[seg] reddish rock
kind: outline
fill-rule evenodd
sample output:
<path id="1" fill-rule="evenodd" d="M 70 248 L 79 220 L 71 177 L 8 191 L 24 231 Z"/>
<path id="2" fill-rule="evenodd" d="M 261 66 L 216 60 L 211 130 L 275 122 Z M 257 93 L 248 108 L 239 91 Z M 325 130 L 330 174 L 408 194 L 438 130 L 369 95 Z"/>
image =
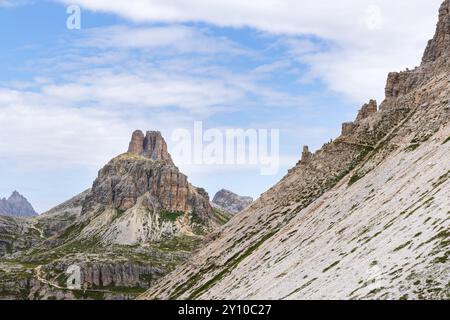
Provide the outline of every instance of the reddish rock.
<path id="1" fill-rule="evenodd" d="M 129 146 L 128 153 L 130 153 L 148 158 L 149 159 L 166 161 L 172 164 L 174 164 L 168 151 L 167 145 L 161 134 L 161 132 L 157 131 L 148 131 L 145 136 L 140 130 L 136 130 L 133 134 Z"/>
<path id="2" fill-rule="evenodd" d="M 341 135 L 344 136 L 348 136 L 352 134 L 354 130 L 355 126 L 356 125 L 352 122 L 347 122 L 342 124 L 342 131 Z"/>
<path id="3" fill-rule="evenodd" d="M 83 206 L 83 213 L 90 212 L 96 205 L 111 205 L 122 210 L 126 210 L 135 206 L 139 197 L 147 194 L 153 199 L 149 205 L 152 210 L 155 206 L 160 209 L 175 212 L 194 212 L 204 219 L 208 218 L 212 211 L 207 193 L 191 185 L 188 181 L 187 176 L 180 172 L 173 162 L 167 150 L 167 145 L 160 132 L 148 131 L 144 139 L 141 131 L 134 131 L 127 153 L 112 160 L 101 170 L 93 185 L 92 189 Z"/>
<path id="4" fill-rule="evenodd" d="M 139 130 L 137 130 L 132 134 L 132 138 L 130 142 L 128 152 L 131 153 L 138 155 L 142 155 L 144 151 L 144 137 L 145 139 L 143 132 Z"/>
<path id="5" fill-rule="evenodd" d="M 367 118 L 373 114 L 377 113 L 378 109 L 378 106 L 376 101 L 374 100 L 370 100 L 369 103 L 363 105 L 363 106 L 359 112 L 356 120 L 359 121 Z"/>

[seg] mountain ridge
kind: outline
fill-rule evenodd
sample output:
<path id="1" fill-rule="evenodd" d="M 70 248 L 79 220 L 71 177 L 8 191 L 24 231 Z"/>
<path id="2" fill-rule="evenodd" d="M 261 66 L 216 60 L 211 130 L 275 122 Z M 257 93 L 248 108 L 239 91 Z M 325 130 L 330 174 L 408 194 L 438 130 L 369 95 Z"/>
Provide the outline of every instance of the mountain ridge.
<path id="1" fill-rule="evenodd" d="M 276 185 L 266 192 L 248 208 L 222 228 L 208 245 L 191 257 L 189 263 L 182 265 L 142 295 L 141 299 L 425 299 L 448 299 L 448 224 L 450 177 L 450 130 L 449 83 L 447 79 L 450 72 L 449 40 L 450 0 L 445 0 L 441 7 L 436 35 L 428 44 L 422 64 L 413 70 L 389 73 L 386 87 L 386 96 L 380 107 L 372 100 L 361 108 L 355 121 L 343 124 L 341 136 L 301 161 Z"/>
<path id="2" fill-rule="evenodd" d="M 25 299 L 130 299 L 143 292 L 157 280 L 186 259 L 192 251 L 197 250 L 208 234 L 229 220 L 229 216 L 212 208 L 206 191 L 189 183 L 187 176 L 180 172 L 173 162 L 161 133 L 156 131 L 148 131 L 145 136 L 139 129 L 133 133 L 127 152 L 112 159 L 101 169 L 91 188 L 36 218 L 26 221 L 18 219 L 0 219 L 0 282 L 0 297 L 9 297 Z M 67 270 L 75 266 L 80 269 L 80 289 L 71 289 L 66 282 L 68 278 Z"/>
<path id="3" fill-rule="evenodd" d="M 247 207 L 253 202 L 253 198 L 245 196 L 241 196 L 231 191 L 225 189 L 221 189 L 214 196 L 212 201 L 212 205 L 215 206 L 219 209 L 223 210 L 232 214 L 237 214 L 243 210 Z"/>
<path id="4" fill-rule="evenodd" d="M 0 214 L 11 216 L 20 217 L 30 217 L 38 215 L 26 198 L 18 192 L 14 191 L 8 199 L 4 198 L 0 198 Z"/>

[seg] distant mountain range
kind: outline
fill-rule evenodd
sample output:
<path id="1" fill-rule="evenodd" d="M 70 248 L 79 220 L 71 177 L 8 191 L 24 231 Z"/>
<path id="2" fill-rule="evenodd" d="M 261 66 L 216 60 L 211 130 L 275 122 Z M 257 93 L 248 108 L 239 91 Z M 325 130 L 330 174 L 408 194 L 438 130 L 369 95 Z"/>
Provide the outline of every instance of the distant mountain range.
<path id="1" fill-rule="evenodd" d="M 11 196 L 7 200 L 6 198 L 0 199 L 0 215 L 12 216 L 19 217 L 28 217 L 37 216 L 37 213 L 27 199 L 18 192 L 14 191 Z"/>

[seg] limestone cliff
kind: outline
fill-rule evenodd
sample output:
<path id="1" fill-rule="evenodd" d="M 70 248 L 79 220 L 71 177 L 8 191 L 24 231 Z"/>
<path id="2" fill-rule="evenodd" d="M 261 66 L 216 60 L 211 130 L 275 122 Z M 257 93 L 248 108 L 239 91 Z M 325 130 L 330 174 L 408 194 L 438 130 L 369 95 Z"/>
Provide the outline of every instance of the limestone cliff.
<path id="1" fill-rule="evenodd" d="M 374 100 L 362 107 L 356 120 L 343 126 L 342 135 L 313 154 L 305 153 L 307 161 L 301 161 L 277 184 L 218 232 L 208 245 L 191 257 L 190 261 L 160 281 L 140 298 L 147 299 L 449 299 L 448 275 L 450 270 L 448 259 L 449 248 L 450 176 L 450 85 L 448 78 L 450 71 L 450 51 L 448 47 L 450 13 L 448 0 L 442 5 L 436 35 L 429 44 L 420 67 L 402 72 L 389 74 L 386 89 L 386 98 L 379 107 Z"/>

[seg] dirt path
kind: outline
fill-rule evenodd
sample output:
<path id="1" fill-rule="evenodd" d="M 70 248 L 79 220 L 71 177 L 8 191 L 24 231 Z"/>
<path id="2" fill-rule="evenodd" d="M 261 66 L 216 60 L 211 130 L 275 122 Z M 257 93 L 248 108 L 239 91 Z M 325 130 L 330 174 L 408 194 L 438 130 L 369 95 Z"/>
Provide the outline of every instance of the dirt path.
<path id="1" fill-rule="evenodd" d="M 36 277 L 40 282 L 48 285 L 55 288 L 63 290 L 71 290 L 60 286 L 56 283 L 52 282 L 48 280 L 43 276 L 44 274 L 44 272 L 42 270 L 42 265 L 38 265 L 34 270 L 36 275 Z"/>

